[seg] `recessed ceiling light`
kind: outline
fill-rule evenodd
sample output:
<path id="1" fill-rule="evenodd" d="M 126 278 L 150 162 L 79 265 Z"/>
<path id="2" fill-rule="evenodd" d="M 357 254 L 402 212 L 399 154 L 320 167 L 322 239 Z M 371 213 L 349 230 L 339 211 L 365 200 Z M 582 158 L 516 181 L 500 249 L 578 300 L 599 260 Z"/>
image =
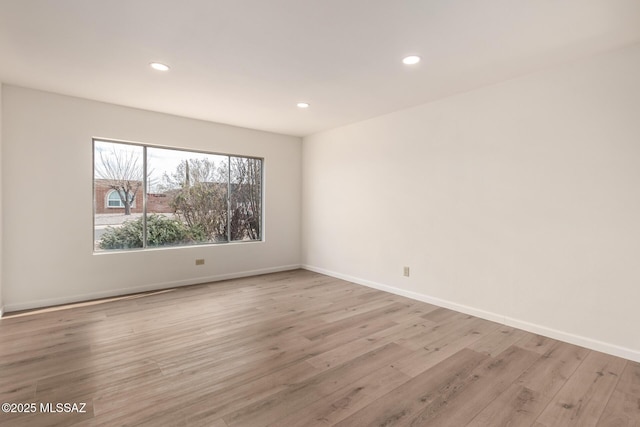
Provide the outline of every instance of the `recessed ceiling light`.
<path id="1" fill-rule="evenodd" d="M 403 58 L 402 62 L 406 65 L 414 65 L 420 62 L 421 58 L 419 56 L 411 55 L 413 56 L 408 56 L 404 58 Z"/>
<path id="2" fill-rule="evenodd" d="M 309 103 L 303 102 L 298 102 L 297 105 L 298 108 L 300 108 L 304 109 L 309 107 L 310 105 Z"/>
<path id="3" fill-rule="evenodd" d="M 149 65 L 154 69 L 160 71 L 167 71 L 169 70 L 169 66 L 166 65 L 161 63 L 155 62 L 153 62 Z"/>

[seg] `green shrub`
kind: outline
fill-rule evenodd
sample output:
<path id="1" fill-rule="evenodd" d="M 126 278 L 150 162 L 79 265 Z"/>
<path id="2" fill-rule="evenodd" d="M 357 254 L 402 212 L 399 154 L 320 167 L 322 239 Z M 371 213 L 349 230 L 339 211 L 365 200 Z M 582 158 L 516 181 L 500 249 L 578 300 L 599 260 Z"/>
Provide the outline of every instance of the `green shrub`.
<path id="1" fill-rule="evenodd" d="M 193 233 L 185 224 L 178 220 L 173 219 L 160 215 L 151 214 L 147 216 L 147 245 L 150 247 L 155 246 L 174 245 L 188 243 L 198 239 L 200 233 Z M 101 238 L 99 245 L 101 249 L 118 249 L 143 248 L 143 218 L 141 218 L 124 222 L 120 227 L 107 227 L 106 231 Z"/>

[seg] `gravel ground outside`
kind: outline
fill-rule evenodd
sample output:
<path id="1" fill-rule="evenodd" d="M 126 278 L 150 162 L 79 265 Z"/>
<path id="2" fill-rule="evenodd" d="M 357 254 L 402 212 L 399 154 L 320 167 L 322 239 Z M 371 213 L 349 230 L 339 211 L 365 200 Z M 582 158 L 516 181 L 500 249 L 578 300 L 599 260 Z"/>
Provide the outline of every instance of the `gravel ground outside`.
<path id="1" fill-rule="evenodd" d="M 131 215 L 117 214 L 95 214 L 95 227 L 103 226 L 114 225 L 119 225 L 126 221 L 135 220 L 142 217 L 143 213 L 132 213 Z M 175 215 L 168 213 L 161 213 L 156 215 L 162 215 L 173 218 Z"/>

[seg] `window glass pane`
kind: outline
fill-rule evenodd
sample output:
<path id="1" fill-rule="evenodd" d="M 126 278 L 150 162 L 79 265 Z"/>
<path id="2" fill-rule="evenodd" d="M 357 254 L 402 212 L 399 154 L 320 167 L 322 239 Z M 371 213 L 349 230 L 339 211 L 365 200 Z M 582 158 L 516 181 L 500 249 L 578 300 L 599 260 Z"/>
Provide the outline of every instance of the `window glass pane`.
<path id="1" fill-rule="evenodd" d="M 262 180 L 262 161 L 257 159 L 238 157 L 230 157 L 230 209 L 231 213 L 230 230 L 231 240 L 260 240 L 261 236 L 262 190 L 261 186 Z"/>
<path id="2" fill-rule="evenodd" d="M 152 147 L 144 145 L 94 140 L 94 250 L 121 250 L 139 248 L 222 243 L 230 241 L 249 241 L 262 239 L 262 179 L 263 161 L 259 159 L 165 148 Z"/>
<path id="3" fill-rule="evenodd" d="M 120 196 L 118 192 L 114 190 L 111 190 L 108 194 L 108 206 L 113 207 L 124 207 L 124 206 L 121 202 Z"/>
<path id="4" fill-rule="evenodd" d="M 168 149 L 147 147 L 148 188 L 147 205 L 147 247 L 186 245 L 223 242 L 227 241 L 228 207 L 227 203 L 228 183 L 228 156 Z"/>
<path id="5" fill-rule="evenodd" d="M 109 207 L 117 207 L 124 208 L 126 207 L 123 201 L 125 197 L 124 193 L 115 190 L 111 190 L 108 194 L 107 199 Z M 136 207 L 136 197 L 129 193 L 130 205 L 131 209 Z"/>
<path id="6" fill-rule="evenodd" d="M 138 248 L 143 248 L 142 235 L 142 201 L 144 189 L 143 184 L 143 148 L 139 146 L 95 140 L 94 146 L 94 250 L 112 250 Z"/>

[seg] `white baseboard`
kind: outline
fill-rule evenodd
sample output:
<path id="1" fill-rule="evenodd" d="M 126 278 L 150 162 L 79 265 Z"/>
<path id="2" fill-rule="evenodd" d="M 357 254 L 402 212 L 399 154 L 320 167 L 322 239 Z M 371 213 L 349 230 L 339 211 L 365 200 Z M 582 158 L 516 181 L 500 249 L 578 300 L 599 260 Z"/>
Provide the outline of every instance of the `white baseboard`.
<path id="1" fill-rule="evenodd" d="M 5 307 L 3 306 L 5 305 L 1 306 L 0 307 L 0 319 L 3 316 Z"/>
<path id="2" fill-rule="evenodd" d="M 128 288 L 122 288 L 56 298 L 35 300 L 31 301 L 13 304 L 9 303 L 4 306 L 6 313 L 16 311 L 60 305 L 119 296 L 144 292 L 212 282 L 259 275 L 292 270 L 301 268 L 300 264 L 275 267 L 223 274 L 176 281 L 157 283 Z"/>
<path id="3" fill-rule="evenodd" d="M 631 360 L 636 362 L 640 362 L 640 351 L 635 350 L 583 336 L 574 334 L 567 332 L 532 323 L 519 319 L 511 318 L 507 317 L 504 323 L 510 326 L 540 335 L 566 342 L 593 350 Z"/>
<path id="4" fill-rule="evenodd" d="M 605 353 L 631 360 L 640 363 L 640 351 L 559 330 L 502 315 L 449 301 L 375 282 L 309 265 L 302 264 L 301 268 L 369 287 L 453 310 L 527 331 L 533 333 Z"/>

